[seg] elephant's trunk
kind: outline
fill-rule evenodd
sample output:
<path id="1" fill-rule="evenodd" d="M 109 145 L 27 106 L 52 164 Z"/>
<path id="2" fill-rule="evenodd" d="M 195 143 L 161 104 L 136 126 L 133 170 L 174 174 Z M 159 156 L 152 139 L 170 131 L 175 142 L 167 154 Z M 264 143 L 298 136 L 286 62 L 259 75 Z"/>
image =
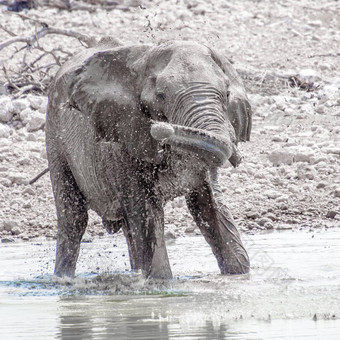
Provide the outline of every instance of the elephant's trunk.
<path id="1" fill-rule="evenodd" d="M 177 92 L 172 106 L 170 115 L 171 119 L 171 123 L 184 126 L 205 130 L 219 134 L 225 134 L 226 132 L 227 126 L 224 113 L 225 109 L 224 104 L 226 101 L 224 94 L 213 86 L 207 83 L 193 83 L 190 87 Z"/>
<path id="2" fill-rule="evenodd" d="M 213 167 L 220 166 L 234 154 L 234 147 L 229 140 L 208 131 L 194 128 L 161 122 L 152 123 L 151 132 L 152 137 L 165 144 L 171 145 L 191 152 L 195 152 L 209 165 Z"/>
<path id="3" fill-rule="evenodd" d="M 224 113 L 225 109 L 224 105 L 225 101 L 223 94 L 211 85 L 204 83 L 195 83 L 189 88 L 178 92 L 174 101 L 170 115 L 172 123 L 154 122 L 151 128 L 151 135 L 157 140 L 190 152 L 194 152 L 210 166 L 214 167 L 222 165 L 228 158 L 235 166 L 239 163 L 240 157 L 235 145 L 232 141 L 234 136 L 234 131 L 229 121 L 227 121 Z"/>

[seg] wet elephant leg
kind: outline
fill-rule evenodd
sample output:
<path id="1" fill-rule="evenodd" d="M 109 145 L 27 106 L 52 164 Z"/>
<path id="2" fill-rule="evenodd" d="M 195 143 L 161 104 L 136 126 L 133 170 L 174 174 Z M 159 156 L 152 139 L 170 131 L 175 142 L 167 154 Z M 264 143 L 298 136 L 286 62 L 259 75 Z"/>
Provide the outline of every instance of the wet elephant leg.
<path id="1" fill-rule="evenodd" d="M 124 218 L 123 229 L 128 244 L 131 266 L 132 270 L 142 270 L 143 274 L 147 277 L 166 279 L 172 278 L 172 275 L 168 258 L 164 237 L 164 212 L 160 201 L 152 193 L 152 188 L 147 188 L 138 175 L 121 177 L 128 181 L 122 185 L 121 200 L 121 210 Z"/>
<path id="2" fill-rule="evenodd" d="M 202 186 L 193 191 L 186 196 L 188 207 L 196 223 L 200 229 L 206 240 L 210 245 L 215 256 L 222 274 L 241 274 L 249 272 L 249 258 L 240 238 L 240 235 L 237 229 L 234 221 L 227 207 L 223 202 L 222 198 L 219 193 L 215 191 L 210 183 L 204 182 Z"/>
<path id="3" fill-rule="evenodd" d="M 75 272 L 76 264 L 79 253 L 81 240 L 86 228 L 88 220 L 87 207 L 86 201 L 83 195 L 80 191 L 75 181 L 71 172 L 66 165 L 60 163 L 54 164 L 50 164 L 50 173 L 55 200 L 56 205 L 58 225 L 56 259 L 54 274 L 58 276 L 66 276 L 73 277 Z"/>

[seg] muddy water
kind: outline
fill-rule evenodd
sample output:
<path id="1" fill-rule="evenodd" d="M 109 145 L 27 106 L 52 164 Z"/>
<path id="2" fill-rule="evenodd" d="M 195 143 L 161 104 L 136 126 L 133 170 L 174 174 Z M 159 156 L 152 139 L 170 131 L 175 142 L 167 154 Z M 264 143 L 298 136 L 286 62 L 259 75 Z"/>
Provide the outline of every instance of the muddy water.
<path id="1" fill-rule="evenodd" d="M 77 272 L 78 276 L 74 281 L 57 279 L 52 276 L 55 247 L 54 242 L 38 241 L 30 243 L 0 244 L 0 339 L 208 339 L 340 339 L 340 229 L 313 231 L 303 231 L 262 234 L 243 237 L 252 260 L 252 269 L 249 275 L 227 277 L 219 275 L 215 259 L 201 236 L 191 236 L 168 241 L 168 251 L 175 279 L 170 282 L 144 280 L 140 274 L 129 272 L 128 255 L 123 236 L 111 236 L 83 244 Z"/>

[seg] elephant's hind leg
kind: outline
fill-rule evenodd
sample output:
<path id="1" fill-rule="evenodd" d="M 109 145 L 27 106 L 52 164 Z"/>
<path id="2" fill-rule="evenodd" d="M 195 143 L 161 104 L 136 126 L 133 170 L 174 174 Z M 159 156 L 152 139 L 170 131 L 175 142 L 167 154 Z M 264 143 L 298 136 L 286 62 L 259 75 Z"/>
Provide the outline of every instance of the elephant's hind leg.
<path id="1" fill-rule="evenodd" d="M 143 274 L 148 277 L 163 279 L 171 279 L 172 275 L 167 253 L 164 237 L 164 212 L 161 202 L 153 193 L 152 185 L 148 186 L 136 172 L 131 171 L 132 166 L 126 169 L 125 176 L 120 176 L 120 186 L 117 187 L 121 202 L 121 209 L 124 220 L 122 227 L 126 238 L 129 250 L 130 260 L 132 270 L 142 270 Z"/>
<path id="2" fill-rule="evenodd" d="M 56 261 L 54 274 L 58 276 L 66 276 L 73 277 L 75 272 L 76 264 L 79 253 L 81 240 L 86 228 L 88 220 L 87 206 L 85 198 L 79 189 L 71 172 L 65 164 L 59 162 L 56 164 L 50 164 L 50 172 L 53 190 L 55 199 L 57 214 L 58 225 L 57 240 Z"/>
<path id="3" fill-rule="evenodd" d="M 212 249 L 217 261 L 222 274 L 241 274 L 249 272 L 249 258 L 240 238 L 240 236 L 233 219 L 227 207 L 223 202 L 218 193 L 214 193 L 213 189 L 210 183 L 204 181 L 203 185 L 186 196 L 188 207 L 202 233 Z"/>
<path id="4" fill-rule="evenodd" d="M 137 270 L 141 269 L 143 273 L 146 277 L 161 279 L 168 279 L 172 278 L 172 274 L 166 248 L 164 237 L 164 223 L 163 210 L 154 202 L 146 197 L 141 197 L 137 194 L 132 198 L 130 195 L 129 203 L 125 205 L 125 222 L 123 225 L 123 230 L 128 244 L 131 266 L 132 270 Z"/>

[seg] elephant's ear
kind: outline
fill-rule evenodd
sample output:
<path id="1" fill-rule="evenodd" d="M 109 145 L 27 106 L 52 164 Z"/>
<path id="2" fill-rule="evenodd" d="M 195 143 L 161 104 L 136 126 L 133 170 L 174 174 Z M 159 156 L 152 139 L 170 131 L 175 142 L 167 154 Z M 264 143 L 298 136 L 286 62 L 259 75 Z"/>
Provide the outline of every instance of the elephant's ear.
<path id="1" fill-rule="evenodd" d="M 243 83 L 240 77 L 234 68 L 226 57 L 220 55 L 215 51 L 211 50 L 212 52 L 212 57 L 222 70 L 227 77 L 229 81 L 228 105 L 227 110 L 228 117 L 235 130 L 237 141 L 247 141 L 250 139 L 250 135 L 252 124 L 252 112 L 250 104 L 248 99 L 246 93 Z"/>
<path id="2" fill-rule="evenodd" d="M 144 46 L 131 48 L 127 47 L 119 47 L 101 50 L 101 46 L 95 48 L 90 56 L 88 54 L 76 63 L 76 67 L 68 67 L 68 71 L 62 75 L 68 104 L 76 109 L 88 118 L 90 123 L 95 126 L 97 139 L 102 140 L 120 142 L 127 150 L 131 156 L 146 160 L 154 161 L 154 157 L 158 158 L 157 153 L 157 142 L 150 136 L 150 122 L 148 118 L 140 109 L 138 87 L 138 77 L 131 66 L 139 62 L 148 47 Z"/>

